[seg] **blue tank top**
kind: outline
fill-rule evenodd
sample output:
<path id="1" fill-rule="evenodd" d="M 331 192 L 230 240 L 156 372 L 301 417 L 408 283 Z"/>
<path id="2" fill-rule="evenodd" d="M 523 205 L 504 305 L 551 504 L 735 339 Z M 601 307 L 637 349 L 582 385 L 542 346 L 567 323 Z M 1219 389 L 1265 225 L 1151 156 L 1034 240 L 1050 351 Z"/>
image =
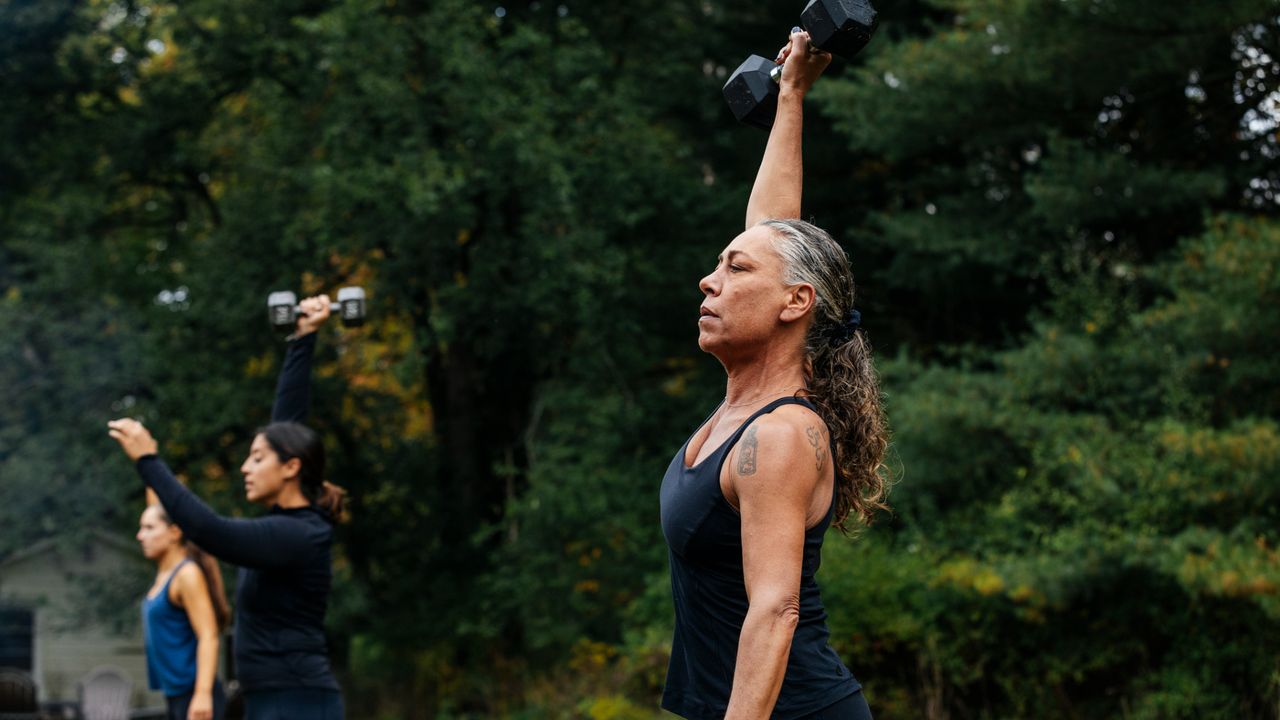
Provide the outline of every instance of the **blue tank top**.
<path id="1" fill-rule="evenodd" d="M 197 638 L 185 611 L 172 603 L 169 598 L 169 588 L 175 576 L 190 560 L 184 560 L 174 569 L 155 598 L 145 597 L 143 601 L 142 612 L 149 685 L 152 690 L 160 690 L 167 696 L 181 695 L 192 690 L 195 686 Z"/>
<path id="2" fill-rule="evenodd" d="M 719 484 L 723 462 L 749 425 L 759 417 L 785 404 L 800 404 L 814 411 L 813 405 L 803 398 L 787 397 L 772 402 L 751 416 L 727 441 L 701 462 L 686 468 L 685 459 L 689 441 L 677 452 L 664 476 L 661 489 L 661 522 L 668 547 L 675 615 L 675 630 L 662 708 L 691 720 L 720 720 L 727 710 L 736 662 L 739 638 L 748 607 L 743 569 L 740 515 L 724 497 Z M 820 549 L 834 510 L 834 488 L 832 504 L 823 520 L 805 533 L 799 597 L 800 612 L 781 689 L 771 717 L 775 720 L 790 720 L 821 710 L 862 688 L 829 645 L 825 613 L 815 576 L 820 564 Z"/>

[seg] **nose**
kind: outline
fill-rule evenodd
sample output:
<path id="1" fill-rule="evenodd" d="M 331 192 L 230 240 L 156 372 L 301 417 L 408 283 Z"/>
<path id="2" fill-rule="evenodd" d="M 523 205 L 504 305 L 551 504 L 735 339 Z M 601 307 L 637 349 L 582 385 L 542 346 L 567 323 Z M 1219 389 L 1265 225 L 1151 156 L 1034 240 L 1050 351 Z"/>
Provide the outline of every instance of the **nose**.
<path id="1" fill-rule="evenodd" d="M 705 295 L 710 296 L 718 295 L 720 287 L 719 284 L 718 272 L 714 271 L 704 277 L 699 282 L 699 288 Z"/>

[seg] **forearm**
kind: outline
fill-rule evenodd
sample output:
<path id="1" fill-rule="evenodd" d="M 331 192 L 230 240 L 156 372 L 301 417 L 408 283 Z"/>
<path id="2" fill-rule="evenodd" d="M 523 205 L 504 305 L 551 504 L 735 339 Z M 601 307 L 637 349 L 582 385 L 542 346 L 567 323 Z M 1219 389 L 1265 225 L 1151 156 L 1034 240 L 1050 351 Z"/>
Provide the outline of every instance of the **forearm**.
<path id="1" fill-rule="evenodd" d="M 216 679 L 219 642 L 217 634 L 209 634 L 200 637 L 197 642 L 197 669 L 194 693 L 199 694 L 211 693 Z"/>
<path id="2" fill-rule="evenodd" d="M 218 516 L 189 490 L 179 482 L 167 465 L 158 455 L 151 454 L 139 458 L 134 466 L 149 490 L 148 497 L 154 496 L 163 507 L 167 515 L 181 528 L 188 539 L 206 548 L 209 542 L 208 530 L 216 521 Z"/>
<path id="3" fill-rule="evenodd" d="M 750 228 L 762 220 L 776 218 L 800 218 L 803 177 L 802 144 L 803 110 L 803 94 L 798 91 L 783 89 L 779 94 L 775 119 L 749 200 L 746 217 L 746 227 Z"/>
<path id="4" fill-rule="evenodd" d="M 785 673 L 797 619 L 797 615 L 790 606 L 769 607 L 753 606 L 746 615 L 740 636 L 732 690 L 725 720 L 761 720 L 770 716 L 779 693 Z"/>

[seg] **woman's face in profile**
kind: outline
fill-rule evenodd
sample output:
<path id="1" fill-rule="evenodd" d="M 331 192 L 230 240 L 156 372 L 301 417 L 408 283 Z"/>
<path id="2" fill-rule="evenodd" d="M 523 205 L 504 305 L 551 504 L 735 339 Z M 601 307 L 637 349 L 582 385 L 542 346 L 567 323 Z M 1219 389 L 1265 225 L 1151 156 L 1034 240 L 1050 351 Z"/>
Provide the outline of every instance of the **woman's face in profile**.
<path id="1" fill-rule="evenodd" d="M 773 231 L 767 227 L 755 226 L 738 235 L 723 251 L 714 270 L 700 281 L 699 286 L 704 295 L 698 322 L 700 348 L 715 355 L 735 347 L 747 347 L 767 339 L 776 329 L 787 300 L 787 287 L 783 282 L 783 260 L 774 247 Z"/>
<path id="2" fill-rule="evenodd" d="M 281 463 L 279 456 L 267 441 L 264 435 L 260 434 L 255 437 L 247 457 L 240 468 L 243 476 L 246 497 L 249 501 L 269 505 L 278 497 L 287 480 L 296 474 L 296 470 L 291 466 L 297 463 Z"/>
<path id="3" fill-rule="evenodd" d="M 180 532 L 174 525 L 164 522 L 158 509 L 153 505 L 146 508 L 140 516 L 139 529 L 135 537 L 140 544 L 144 556 L 148 559 L 155 560 L 163 556 L 175 543 L 180 542 Z"/>

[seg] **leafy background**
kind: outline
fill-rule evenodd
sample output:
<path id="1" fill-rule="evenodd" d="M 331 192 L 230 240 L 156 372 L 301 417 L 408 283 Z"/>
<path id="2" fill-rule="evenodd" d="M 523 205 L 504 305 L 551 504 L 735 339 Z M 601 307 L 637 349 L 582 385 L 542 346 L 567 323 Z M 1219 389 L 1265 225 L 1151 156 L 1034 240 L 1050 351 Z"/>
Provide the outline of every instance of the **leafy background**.
<path id="1" fill-rule="evenodd" d="M 319 356 L 314 421 L 329 441 L 333 478 L 352 492 L 353 520 L 342 528 L 330 636 L 353 717 L 655 718 L 672 626 L 656 495 L 661 468 L 721 393 L 721 368 L 695 348 L 696 282 L 737 229 L 765 136 L 731 122 L 718 91 L 739 58 L 781 46 L 799 3 L 555 2 L 244 0 L 0 0 L 0 509 L 0 553 L 94 529 L 130 533 L 141 489 L 101 429 L 113 415 L 145 417 L 183 477 L 225 512 L 246 513 L 235 472 L 256 426 L 265 421 L 282 347 L 261 318 L 268 290 L 330 291 L 349 283 L 369 288 L 374 319 L 360 331 L 326 330 Z M 901 0 L 880 3 L 880 32 L 859 58 L 835 64 L 813 94 L 806 124 L 806 211 L 850 251 L 894 429 L 895 512 L 855 538 L 829 536 L 821 576 L 835 643 L 881 718 L 1280 718 L 1280 8 L 1272 0 L 1196 3 L 1147 0 Z"/>

